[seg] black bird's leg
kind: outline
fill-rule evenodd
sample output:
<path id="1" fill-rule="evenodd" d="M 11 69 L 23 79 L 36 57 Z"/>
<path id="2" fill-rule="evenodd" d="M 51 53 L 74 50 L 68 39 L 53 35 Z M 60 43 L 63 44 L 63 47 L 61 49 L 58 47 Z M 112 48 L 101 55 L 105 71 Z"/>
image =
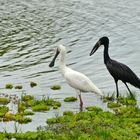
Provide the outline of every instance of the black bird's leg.
<path id="1" fill-rule="evenodd" d="M 129 92 L 131 97 L 134 98 L 134 96 L 130 90 L 127 84 L 124 82 L 124 83 L 126 86 Z"/>
<path id="2" fill-rule="evenodd" d="M 117 95 L 117 99 L 119 97 L 119 93 L 118 86 L 118 80 L 115 80 L 116 87 Z"/>

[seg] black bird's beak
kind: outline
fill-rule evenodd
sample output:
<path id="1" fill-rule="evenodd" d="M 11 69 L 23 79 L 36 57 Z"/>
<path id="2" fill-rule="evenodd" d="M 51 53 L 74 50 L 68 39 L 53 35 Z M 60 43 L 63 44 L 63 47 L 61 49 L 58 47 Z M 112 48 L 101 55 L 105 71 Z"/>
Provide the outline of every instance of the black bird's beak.
<path id="1" fill-rule="evenodd" d="M 100 46 L 100 41 L 98 41 L 93 48 L 90 53 L 90 56 L 95 53 Z"/>
<path id="2" fill-rule="evenodd" d="M 57 48 L 56 53 L 54 57 L 49 65 L 49 67 L 53 67 L 56 59 L 60 52 L 58 50 Z"/>

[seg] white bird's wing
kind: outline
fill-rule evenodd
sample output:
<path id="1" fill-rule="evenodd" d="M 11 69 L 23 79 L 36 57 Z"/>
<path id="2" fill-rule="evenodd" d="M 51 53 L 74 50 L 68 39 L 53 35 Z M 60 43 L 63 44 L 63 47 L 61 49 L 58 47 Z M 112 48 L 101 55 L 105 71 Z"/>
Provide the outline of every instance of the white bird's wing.
<path id="1" fill-rule="evenodd" d="M 103 95 L 99 88 L 97 88 L 87 76 L 79 72 L 73 70 L 67 67 L 66 71 L 65 72 L 64 77 L 69 85 L 74 88 L 79 90 L 83 92 L 93 92 L 97 94 L 102 96 Z"/>

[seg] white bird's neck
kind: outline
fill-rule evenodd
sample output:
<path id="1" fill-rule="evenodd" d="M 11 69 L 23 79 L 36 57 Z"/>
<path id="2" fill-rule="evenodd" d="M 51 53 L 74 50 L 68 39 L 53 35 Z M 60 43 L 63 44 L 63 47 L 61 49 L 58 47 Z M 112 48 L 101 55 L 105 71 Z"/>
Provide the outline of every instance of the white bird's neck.
<path id="1" fill-rule="evenodd" d="M 65 62 L 65 52 L 60 52 L 60 59 L 59 64 L 59 68 L 62 74 L 66 73 L 65 72 L 66 65 Z"/>

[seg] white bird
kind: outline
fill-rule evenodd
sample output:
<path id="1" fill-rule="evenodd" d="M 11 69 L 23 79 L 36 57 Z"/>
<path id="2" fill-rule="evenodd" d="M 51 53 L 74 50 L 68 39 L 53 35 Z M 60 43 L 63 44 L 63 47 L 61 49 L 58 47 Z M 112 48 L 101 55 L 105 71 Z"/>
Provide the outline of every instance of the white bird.
<path id="1" fill-rule="evenodd" d="M 79 72 L 75 71 L 70 68 L 66 66 L 65 61 L 66 48 L 62 45 L 59 45 L 56 50 L 56 53 L 53 59 L 49 65 L 49 67 L 53 67 L 56 59 L 59 54 L 60 54 L 60 60 L 59 67 L 60 71 L 68 84 L 75 89 L 79 96 L 80 103 L 80 107 L 81 111 L 83 107 L 83 102 L 81 96 L 81 92 L 92 92 L 98 95 L 103 96 L 103 95 L 100 89 L 94 85 L 90 79 L 85 75 Z"/>

